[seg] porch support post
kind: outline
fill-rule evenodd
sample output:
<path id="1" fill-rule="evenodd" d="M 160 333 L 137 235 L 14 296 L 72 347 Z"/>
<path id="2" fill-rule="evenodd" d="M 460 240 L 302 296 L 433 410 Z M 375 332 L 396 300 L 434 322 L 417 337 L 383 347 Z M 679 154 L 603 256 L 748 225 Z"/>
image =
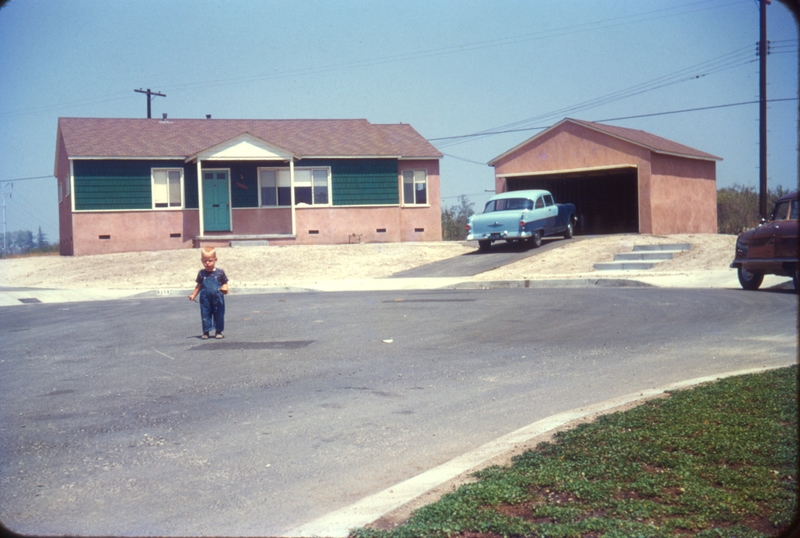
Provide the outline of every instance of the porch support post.
<path id="1" fill-rule="evenodd" d="M 291 213 L 292 235 L 296 237 L 296 224 L 295 201 L 294 174 L 294 161 L 291 157 L 289 161 L 290 167 L 290 191 L 291 209 Z"/>
<path id="2" fill-rule="evenodd" d="M 203 193 L 202 171 L 201 160 L 198 158 L 196 162 L 197 173 L 198 193 L 198 198 L 199 232 L 199 236 L 204 236 L 204 226 Z"/>

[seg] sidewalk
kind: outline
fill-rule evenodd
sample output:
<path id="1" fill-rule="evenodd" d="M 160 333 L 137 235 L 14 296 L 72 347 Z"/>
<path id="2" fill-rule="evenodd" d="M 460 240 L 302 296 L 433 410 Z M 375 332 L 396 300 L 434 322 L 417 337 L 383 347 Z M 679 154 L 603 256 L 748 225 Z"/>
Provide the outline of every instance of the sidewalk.
<path id="1" fill-rule="evenodd" d="M 299 281 L 289 286 L 259 287 L 236 287 L 231 290 L 232 295 L 245 295 L 275 293 L 364 291 L 384 291 L 456 289 L 543 288 L 605 287 L 645 287 L 703 289 L 741 289 L 734 269 L 723 271 L 702 271 L 667 273 L 648 273 L 644 271 L 606 271 L 566 276 L 556 275 L 542 275 L 534 279 L 516 280 L 482 280 L 477 277 L 391 278 Z M 157 290 L 143 289 L 100 289 L 94 288 L 72 289 L 16 288 L 0 288 L 0 306 L 17 306 L 44 303 L 60 303 L 183 296 L 188 296 L 192 290 L 174 288 Z M 761 288 L 793 289 L 791 278 L 766 275 Z"/>

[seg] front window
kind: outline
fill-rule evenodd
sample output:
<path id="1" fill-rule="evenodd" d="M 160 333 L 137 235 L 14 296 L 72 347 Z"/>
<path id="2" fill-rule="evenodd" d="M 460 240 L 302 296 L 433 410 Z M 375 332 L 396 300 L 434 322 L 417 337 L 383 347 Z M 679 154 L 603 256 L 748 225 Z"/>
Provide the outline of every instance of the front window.
<path id="1" fill-rule="evenodd" d="M 785 220 L 789 219 L 796 220 L 798 217 L 798 200 L 791 201 L 787 201 L 776 203 L 771 219 L 774 220 Z"/>
<path id="2" fill-rule="evenodd" d="M 329 205 L 330 177 L 328 168 L 295 168 L 294 172 L 295 194 L 295 204 L 300 205 Z M 259 169 L 259 180 L 260 206 L 264 207 L 291 206 L 291 181 L 289 169 Z"/>
<path id="3" fill-rule="evenodd" d="M 425 170 L 408 170 L 403 172 L 403 202 L 405 205 L 420 204 L 427 204 L 427 178 Z"/>
<path id="4" fill-rule="evenodd" d="M 171 208 L 182 208 L 182 193 L 183 173 L 183 169 L 152 169 L 152 197 L 154 209 Z"/>

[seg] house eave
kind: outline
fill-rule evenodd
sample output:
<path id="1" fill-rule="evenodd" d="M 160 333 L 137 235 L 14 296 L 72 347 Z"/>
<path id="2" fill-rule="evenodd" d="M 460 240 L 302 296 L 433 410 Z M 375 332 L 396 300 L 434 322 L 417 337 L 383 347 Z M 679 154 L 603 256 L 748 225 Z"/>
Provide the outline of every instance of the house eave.
<path id="1" fill-rule="evenodd" d="M 540 171 L 505 173 L 500 173 L 496 174 L 496 177 L 501 178 L 510 178 L 521 177 L 540 176 L 558 174 L 572 174 L 586 172 L 594 172 L 608 170 L 613 170 L 625 168 L 628 169 L 635 169 L 639 166 L 635 164 L 616 164 L 618 165 L 613 165 L 593 167 L 585 167 L 569 169 L 563 169 Z"/>
<path id="2" fill-rule="evenodd" d="M 72 155 L 67 158 L 70 160 L 185 160 L 185 155 L 167 156 L 121 156 L 117 155 L 111 156 L 85 155 L 87 156 L 79 155 Z"/>
<path id="3" fill-rule="evenodd" d="M 403 158 L 398 155 L 303 155 L 298 158 L 299 160 L 320 159 L 399 159 Z"/>

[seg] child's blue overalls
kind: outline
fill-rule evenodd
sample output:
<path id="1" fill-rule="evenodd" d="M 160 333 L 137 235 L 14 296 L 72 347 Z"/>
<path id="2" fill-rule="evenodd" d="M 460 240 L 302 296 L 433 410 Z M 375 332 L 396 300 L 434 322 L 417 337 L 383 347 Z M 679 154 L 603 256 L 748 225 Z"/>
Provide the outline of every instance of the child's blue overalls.
<path id="1" fill-rule="evenodd" d="M 200 289 L 199 300 L 203 331 L 205 333 L 215 330 L 220 333 L 224 331 L 224 318 L 225 308 L 224 295 L 221 291 L 221 285 L 217 277 L 218 270 L 216 268 L 212 273 L 202 272 L 204 278 L 201 290 Z"/>

